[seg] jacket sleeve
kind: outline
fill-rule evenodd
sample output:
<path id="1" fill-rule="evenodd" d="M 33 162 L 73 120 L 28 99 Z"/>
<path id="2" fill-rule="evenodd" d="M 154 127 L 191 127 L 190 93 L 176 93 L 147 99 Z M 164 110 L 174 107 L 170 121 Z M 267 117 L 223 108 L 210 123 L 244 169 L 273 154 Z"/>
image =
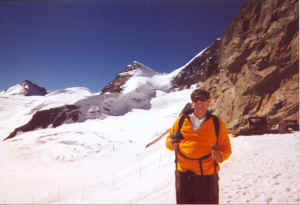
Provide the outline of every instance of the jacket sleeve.
<path id="1" fill-rule="evenodd" d="M 170 136 L 179 128 L 178 125 L 180 118 L 177 118 L 177 119 L 173 125 L 174 126 L 170 128 L 169 131 L 168 135 L 166 139 L 166 147 L 170 150 L 174 150 L 175 148 L 170 142 Z"/>
<path id="2" fill-rule="evenodd" d="M 219 140 L 219 151 L 221 152 L 222 158 L 222 162 L 228 159 L 232 153 L 231 143 L 230 141 L 230 137 L 228 136 L 228 132 L 226 127 L 224 123 L 220 120 Z"/>

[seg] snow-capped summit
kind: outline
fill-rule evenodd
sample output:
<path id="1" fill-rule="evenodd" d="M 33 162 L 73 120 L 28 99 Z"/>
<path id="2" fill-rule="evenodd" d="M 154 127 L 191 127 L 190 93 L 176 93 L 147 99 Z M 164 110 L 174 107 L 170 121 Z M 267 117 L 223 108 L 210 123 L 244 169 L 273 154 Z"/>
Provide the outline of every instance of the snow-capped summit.
<path id="1" fill-rule="evenodd" d="M 130 78 L 135 77 L 151 77 L 157 74 L 154 70 L 137 61 L 133 61 L 133 63 L 129 65 L 128 65 L 116 76 L 114 80 L 113 80 L 106 86 L 102 89 L 101 93 L 121 93 L 123 90 L 123 88 L 126 83 Z"/>
<path id="2" fill-rule="evenodd" d="M 133 61 L 133 63 L 127 66 L 119 75 L 123 75 L 140 76 L 144 76 L 151 77 L 156 74 L 158 73 L 154 71 L 154 70 L 137 61 Z"/>
<path id="3" fill-rule="evenodd" d="M 31 96 L 43 96 L 47 94 L 47 93 L 46 89 L 35 84 L 28 80 L 26 80 L 13 86 L 1 92 L 0 91 L 0 96 L 9 96 L 14 95 Z"/>

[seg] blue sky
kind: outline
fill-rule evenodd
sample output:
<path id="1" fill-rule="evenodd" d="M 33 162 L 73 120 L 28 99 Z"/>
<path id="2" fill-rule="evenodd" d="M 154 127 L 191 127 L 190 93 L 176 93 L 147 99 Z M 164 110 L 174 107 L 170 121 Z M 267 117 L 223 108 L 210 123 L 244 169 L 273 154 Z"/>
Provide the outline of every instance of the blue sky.
<path id="1" fill-rule="evenodd" d="M 3 90 L 24 80 L 29 80 L 49 90 L 54 90 L 72 87 L 87 87 L 93 92 L 98 92 L 122 70 L 129 64 L 136 60 L 150 67 L 158 72 L 170 72 L 182 66 L 202 50 L 207 47 L 218 38 L 223 36 L 225 31 L 246 0 L 97 0 L 0 0 L 0 9 L 0 90 Z"/>

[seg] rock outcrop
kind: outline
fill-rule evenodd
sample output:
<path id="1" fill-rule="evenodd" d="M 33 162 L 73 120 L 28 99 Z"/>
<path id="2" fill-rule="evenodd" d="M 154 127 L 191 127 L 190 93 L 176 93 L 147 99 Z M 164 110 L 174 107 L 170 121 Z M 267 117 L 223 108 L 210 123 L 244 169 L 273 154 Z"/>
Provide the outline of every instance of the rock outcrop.
<path id="1" fill-rule="evenodd" d="M 210 90 L 214 99 L 211 108 L 225 121 L 229 128 L 238 129 L 245 127 L 247 118 L 253 116 L 260 116 L 267 117 L 269 126 L 273 126 L 282 121 L 287 119 L 298 120 L 299 116 L 299 76 L 298 19 L 298 0 L 291 0 L 287 1 L 277 0 L 267 0 L 261 1 L 247 0 L 236 17 L 235 17 L 219 43 L 212 46 L 208 49 L 213 51 L 214 55 L 205 60 L 196 59 L 190 66 L 181 71 L 181 76 L 188 76 L 189 73 L 200 73 L 205 70 L 207 78 L 202 78 L 200 74 L 196 76 L 189 75 L 193 82 L 197 81 L 199 86 Z M 210 65 L 206 65 L 207 71 L 203 67 L 202 62 L 206 62 L 211 57 L 215 60 Z M 174 88 L 178 87 L 180 88 L 185 87 L 178 83 L 181 79 L 174 79 Z"/>
<path id="2" fill-rule="evenodd" d="M 72 105 L 67 105 L 63 106 L 46 110 L 37 111 L 32 117 L 31 120 L 24 125 L 17 128 L 7 136 L 4 140 L 6 140 L 12 138 L 18 134 L 20 132 L 26 132 L 34 130 L 40 128 L 46 128 L 50 126 L 54 127 L 55 128 L 68 121 L 71 122 L 77 122 L 79 119 L 80 111 L 78 106 Z"/>
<path id="3" fill-rule="evenodd" d="M 172 85 L 173 91 L 176 87 L 181 89 L 186 88 L 190 88 L 190 86 L 195 84 L 199 82 L 203 82 L 205 81 L 210 77 L 217 74 L 218 73 L 219 57 L 221 39 L 217 39 L 211 46 L 204 51 L 186 66 L 172 81 Z"/>

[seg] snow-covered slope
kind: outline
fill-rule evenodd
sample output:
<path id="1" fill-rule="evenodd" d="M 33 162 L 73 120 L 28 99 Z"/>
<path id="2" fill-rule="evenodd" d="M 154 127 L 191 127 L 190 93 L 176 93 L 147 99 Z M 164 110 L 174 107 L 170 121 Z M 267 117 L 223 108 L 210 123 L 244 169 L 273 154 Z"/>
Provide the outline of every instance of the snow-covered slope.
<path id="1" fill-rule="evenodd" d="M 93 95 L 88 89 L 79 87 L 72 88 L 68 88 L 63 90 L 59 90 L 48 93 L 46 96 L 23 96 L 19 95 L 7 96 L 0 96 L 0 140 L 5 138 L 11 132 L 17 127 L 23 125 L 29 121 L 35 112 L 42 110 L 48 109 L 61 106 L 68 104 L 72 104 L 80 100 Z"/>
<path id="2" fill-rule="evenodd" d="M 181 109 L 189 99 L 192 89 L 169 93 L 155 90 L 155 96 L 150 101 L 151 109 L 133 109 L 124 115 L 118 116 L 111 116 L 107 115 L 105 119 L 91 119 L 81 123 L 65 124 L 56 128 L 41 129 L 21 134 L 12 139 L 0 143 L 0 203 L 135 203 L 164 203 L 168 204 L 175 203 L 174 174 L 174 154 L 165 148 L 164 139 L 145 149 L 146 144 L 157 137 L 172 125 Z M 220 174 L 221 204 L 268 203 L 300 203 L 299 194 L 300 189 L 299 176 L 299 155 L 300 145 L 299 132 L 293 134 L 277 135 L 268 135 L 232 138 L 233 154 L 231 158 L 222 165 L 222 170 Z M 8 98 L 0 98 L 0 102 L 11 103 L 10 111 L 0 110 L 1 125 L 5 127 L 11 127 L 15 125 L 14 119 L 25 120 L 34 108 L 61 105 L 68 102 L 75 102 L 88 98 L 93 98 L 93 94 L 81 88 L 53 92 L 44 97 L 38 97 L 22 98 L 18 97 Z M 11 119 L 3 125 L 7 118 Z"/>
<path id="3" fill-rule="evenodd" d="M 133 77 L 124 84 L 124 92 L 120 93 L 93 94 L 87 88 L 72 88 L 50 92 L 45 96 L 0 96 L 0 135 L 1 139 L 6 136 L 15 128 L 27 122 L 36 111 L 72 104 L 80 106 L 80 112 L 84 114 L 85 119 L 76 123 L 64 124 L 56 128 L 39 129 L 19 134 L 13 138 L 5 141 L 0 141 L 0 203 L 104 203 L 147 203 L 168 204 L 175 203 L 174 170 L 174 153 L 166 149 L 164 138 L 145 150 L 145 145 L 159 136 L 171 126 L 186 103 L 190 101 L 190 94 L 194 88 L 173 92 L 167 92 L 171 80 L 180 72 L 180 68 L 169 74 L 158 74 L 150 71 L 138 73 L 131 73 Z M 300 178 L 300 143 L 299 132 L 281 135 L 266 135 L 246 137 L 232 138 L 233 153 L 231 158 L 223 164 L 220 176 L 220 203 L 224 204 L 265 203 L 299 203 Z"/>

